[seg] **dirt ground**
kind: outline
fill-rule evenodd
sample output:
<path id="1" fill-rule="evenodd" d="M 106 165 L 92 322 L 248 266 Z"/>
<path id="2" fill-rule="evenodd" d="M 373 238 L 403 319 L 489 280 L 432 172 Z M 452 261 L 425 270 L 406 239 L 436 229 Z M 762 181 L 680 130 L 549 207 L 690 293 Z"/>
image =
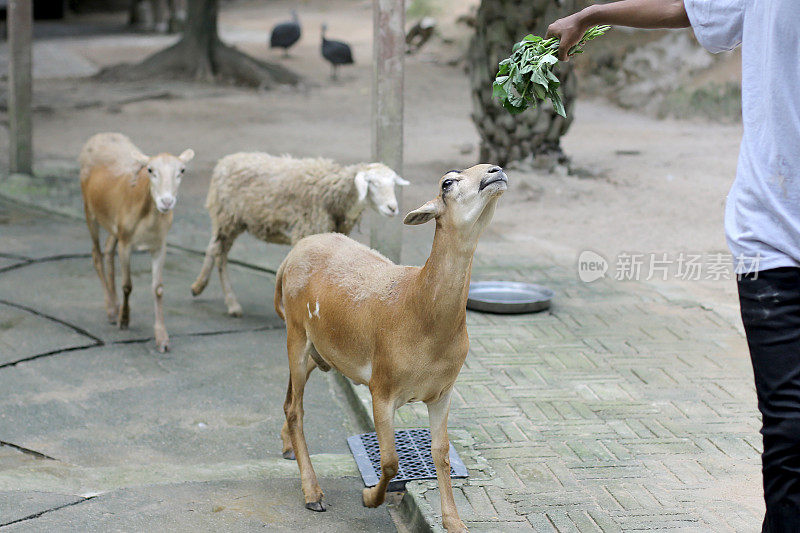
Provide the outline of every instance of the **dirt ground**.
<path id="1" fill-rule="evenodd" d="M 257 150 L 301 156 L 328 156 L 344 162 L 370 159 L 371 1 L 321 0 L 263 2 L 239 0 L 223 3 L 220 19 L 222 39 L 260 58 L 280 62 L 304 76 L 304 87 L 265 91 L 145 80 L 132 84 L 99 83 L 87 78 L 70 78 L 70 65 L 82 73 L 122 61 L 135 61 L 173 41 L 174 37 L 133 35 L 119 32 L 121 17 L 87 16 L 71 20 L 72 35 L 39 39 L 36 88 L 35 145 L 38 170 L 72 164 L 86 138 L 99 131 L 120 131 L 130 136 L 145 152 L 195 150 L 197 155 L 181 191 L 180 204 L 200 208 L 215 160 L 234 151 Z M 578 173 L 566 176 L 509 168 L 510 189 L 485 240 L 494 246 L 511 247 L 534 262 L 542 255 L 566 264 L 575 263 L 581 251 L 589 249 L 605 257 L 612 265 L 620 252 L 668 254 L 671 259 L 682 253 L 727 253 L 722 225 L 725 196 L 734 176 L 742 126 L 697 120 L 659 120 L 640 112 L 625 111 L 601 99 L 581 99 L 575 109 L 575 122 L 562 144 Z M 478 136 L 472 124 L 468 81 L 457 61 L 471 31 L 454 20 L 475 2 L 444 0 L 439 4 L 440 37 L 406 61 L 405 156 L 403 175 L 413 183 L 404 194 L 403 209 L 412 209 L 435 194 L 435 183 L 444 171 L 476 164 Z M 733 280 L 679 282 L 672 276 L 660 285 L 665 291 L 685 291 L 734 321 L 737 309 Z M 329 37 L 346 40 L 353 46 L 356 65 L 341 70 L 340 82 L 328 81 L 329 68 L 319 55 L 319 26 L 325 21 L 329 26 Z M 265 45 L 271 25 L 287 18 L 290 7 L 297 7 L 305 33 L 286 61 Z M 0 147 L 8 146 L 7 129 L 0 130 Z M 0 163 L 6 164 L 7 150 L 0 148 Z"/>

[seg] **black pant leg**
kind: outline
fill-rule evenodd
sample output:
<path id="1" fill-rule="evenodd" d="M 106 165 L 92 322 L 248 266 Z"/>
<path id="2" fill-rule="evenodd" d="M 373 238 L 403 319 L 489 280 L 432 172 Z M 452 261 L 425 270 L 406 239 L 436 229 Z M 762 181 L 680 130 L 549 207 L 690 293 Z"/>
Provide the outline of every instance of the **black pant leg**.
<path id="1" fill-rule="evenodd" d="M 762 465 L 766 510 L 763 531 L 769 533 L 800 532 L 800 268 L 779 268 L 759 272 L 755 275 L 744 276 L 738 283 L 742 318 L 753 364 L 759 409 L 762 415 L 762 428 L 763 444 Z"/>

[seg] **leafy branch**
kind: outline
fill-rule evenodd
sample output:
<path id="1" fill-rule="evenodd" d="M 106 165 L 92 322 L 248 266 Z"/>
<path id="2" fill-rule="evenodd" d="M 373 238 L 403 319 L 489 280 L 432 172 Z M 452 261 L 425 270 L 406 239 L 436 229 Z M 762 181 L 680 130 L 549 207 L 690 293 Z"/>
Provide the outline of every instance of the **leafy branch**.
<path id="1" fill-rule="evenodd" d="M 511 114 L 519 114 L 529 107 L 536 107 L 538 100 L 550 99 L 556 112 L 566 118 L 565 110 L 558 90 L 561 83 L 553 72 L 553 66 L 558 62 L 557 53 L 560 41 L 556 38 L 543 39 L 542 37 L 530 34 L 512 47 L 512 55 L 499 63 L 499 70 L 493 83 L 493 94 Z M 587 31 L 578 43 L 570 49 L 569 55 L 583 53 L 582 47 L 586 42 L 602 35 L 609 30 L 611 26 L 594 26 Z"/>

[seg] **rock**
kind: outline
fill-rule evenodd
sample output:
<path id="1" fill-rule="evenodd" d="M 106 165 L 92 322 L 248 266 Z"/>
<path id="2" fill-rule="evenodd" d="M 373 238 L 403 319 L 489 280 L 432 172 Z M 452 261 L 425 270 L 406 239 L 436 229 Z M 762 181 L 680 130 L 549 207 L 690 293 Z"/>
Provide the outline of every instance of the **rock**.
<path id="1" fill-rule="evenodd" d="M 624 57 L 621 67 L 617 72 L 615 87 L 611 97 L 618 105 L 628 108 L 651 108 L 658 105 L 666 94 L 681 86 L 684 80 L 690 76 L 711 66 L 714 60 L 687 32 L 676 32 L 638 48 Z"/>

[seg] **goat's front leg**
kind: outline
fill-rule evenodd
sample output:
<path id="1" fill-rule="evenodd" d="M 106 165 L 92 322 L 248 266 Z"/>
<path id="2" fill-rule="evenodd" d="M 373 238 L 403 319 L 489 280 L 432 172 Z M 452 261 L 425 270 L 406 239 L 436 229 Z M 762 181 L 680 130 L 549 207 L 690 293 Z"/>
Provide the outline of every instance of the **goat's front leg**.
<path id="1" fill-rule="evenodd" d="M 118 322 L 119 329 L 127 329 L 129 324 L 129 318 L 130 314 L 129 305 L 129 298 L 132 288 L 130 260 L 131 250 L 132 246 L 130 242 L 119 241 L 119 254 L 122 277 L 122 283 L 123 303 L 119 313 Z"/>
<path id="2" fill-rule="evenodd" d="M 163 293 L 162 276 L 166 253 L 166 243 L 162 243 L 160 248 L 152 253 L 152 285 L 155 303 L 155 318 L 154 331 L 157 351 L 164 353 L 169 349 L 169 338 L 164 324 L 163 309 Z"/>
<path id="3" fill-rule="evenodd" d="M 364 505 L 368 507 L 377 507 L 384 502 L 386 490 L 389 483 L 397 474 L 399 465 L 399 459 L 395 447 L 393 420 L 395 411 L 395 402 L 388 398 L 382 398 L 373 393 L 373 415 L 379 446 L 381 462 L 381 477 L 375 487 L 363 489 L 362 497 Z"/>
<path id="4" fill-rule="evenodd" d="M 464 532 L 468 531 L 458 514 L 453 495 L 450 472 L 451 467 L 449 457 L 449 442 L 447 430 L 447 423 L 452 389 L 443 394 L 436 402 L 427 403 L 432 441 L 432 457 L 435 465 L 440 493 L 443 524 L 448 532 Z"/>

